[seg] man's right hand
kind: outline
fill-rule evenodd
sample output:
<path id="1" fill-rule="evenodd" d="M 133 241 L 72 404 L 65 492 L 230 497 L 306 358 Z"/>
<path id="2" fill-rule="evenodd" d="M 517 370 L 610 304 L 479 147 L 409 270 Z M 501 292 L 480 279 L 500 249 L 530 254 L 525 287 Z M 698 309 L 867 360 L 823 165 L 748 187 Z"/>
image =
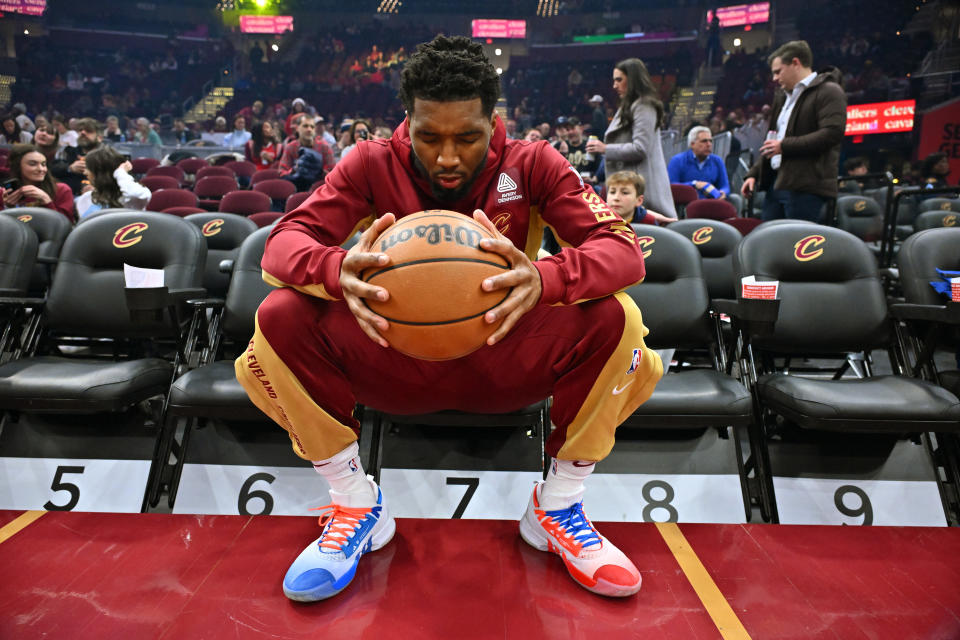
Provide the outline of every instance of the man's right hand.
<path id="1" fill-rule="evenodd" d="M 73 173 L 79 174 L 83 174 L 85 169 L 85 158 L 79 158 L 69 165 L 68 170 Z"/>
<path id="2" fill-rule="evenodd" d="M 374 242 L 381 233 L 395 222 L 394 214 L 388 213 L 376 220 L 361 236 L 357 244 L 348 251 L 342 263 L 339 281 L 346 302 L 361 328 L 370 339 L 384 347 L 389 347 L 389 343 L 383 338 L 380 332 L 388 329 L 388 323 L 384 318 L 376 314 L 364 303 L 362 299 L 374 299 L 384 302 L 389 299 L 389 292 L 384 288 L 365 283 L 360 277 L 360 273 L 367 268 L 389 265 L 389 256 L 374 250 Z"/>
<path id="3" fill-rule="evenodd" d="M 751 194 L 754 190 L 756 180 L 752 176 L 744 180 L 741 187 L 741 194 L 746 198 L 750 197 Z"/>

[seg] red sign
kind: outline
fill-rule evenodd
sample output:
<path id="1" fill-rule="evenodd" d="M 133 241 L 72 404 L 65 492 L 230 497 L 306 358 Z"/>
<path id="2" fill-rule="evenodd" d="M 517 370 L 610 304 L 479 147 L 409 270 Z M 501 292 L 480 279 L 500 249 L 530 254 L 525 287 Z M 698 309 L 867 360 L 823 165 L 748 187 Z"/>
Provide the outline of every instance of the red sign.
<path id="1" fill-rule="evenodd" d="M 770 6 L 769 2 L 756 3 L 717 8 L 717 13 L 721 28 L 769 22 Z M 707 23 L 709 24 L 713 18 L 713 10 L 707 12 Z"/>
<path id="2" fill-rule="evenodd" d="M 947 154 L 951 169 L 949 181 L 953 185 L 960 174 L 960 97 L 923 113 L 920 126 L 920 139 L 917 149 L 917 159 L 922 160 L 931 153 L 942 152 Z"/>
<path id="3" fill-rule="evenodd" d="M 472 21 L 472 37 L 477 38 L 526 38 L 526 20 L 486 19 L 476 19 Z"/>
<path id="4" fill-rule="evenodd" d="M 274 16 L 242 15 L 240 19 L 241 32 L 248 33 L 281 34 L 287 31 L 293 31 L 293 16 Z"/>
<path id="5" fill-rule="evenodd" d="M 43 14 L 47 8 L 47 4 L 46 0 L 0 0 L 0 12 L 4 12 L 19 13 L 29 15 L 39 16 Z"/>
<path id="6" fill-rule="evenodd" d="M 914 99 L 888 102 L 853 105 L 848 105 L 845 135 L 850 136 L 872 134 L 907 132 L 913 130 L 915 103 Z"/>

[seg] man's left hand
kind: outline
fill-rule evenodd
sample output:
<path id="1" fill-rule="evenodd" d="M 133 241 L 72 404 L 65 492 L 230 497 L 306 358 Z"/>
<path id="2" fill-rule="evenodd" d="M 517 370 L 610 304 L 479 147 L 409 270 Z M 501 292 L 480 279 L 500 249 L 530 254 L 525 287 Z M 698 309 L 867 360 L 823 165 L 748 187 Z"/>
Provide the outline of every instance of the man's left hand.
<path id="1" fill-rule="evenodd" d="M 488 292 L 513 287 L 508 296 L 498 305 L 485 314 L 485 322 L 493 323 L 502 318 L 502 324 L 487 340 L 487 345 L 492 345 L 500 341 L 512 328 L 522 316 L 536 305 L 540 299 L 542 291 L 542 285 L 539 272 L 526 255 L 498 231 L 482 210 L 476 209 L 473 218 L 495 237 L 481 240 L 480 245 L 481 249 L 502 255 L 512 268 L 501 274 L 487 278 L 482 283 L 482 289 Z"/>
<path id="2" fill-rule="evenodd" d="M 774 139 L 766 140 L 761 146 L 759 150 L 764 157 L 771 157 L 782 154 L 782 145 L 780 140 Z"/>

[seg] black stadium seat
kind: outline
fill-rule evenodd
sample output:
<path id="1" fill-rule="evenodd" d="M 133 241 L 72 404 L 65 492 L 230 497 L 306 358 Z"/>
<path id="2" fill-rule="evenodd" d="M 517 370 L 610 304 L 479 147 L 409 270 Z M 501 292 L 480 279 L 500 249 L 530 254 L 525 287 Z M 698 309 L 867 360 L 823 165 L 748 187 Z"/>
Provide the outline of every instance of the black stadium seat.
<path id="1" fill-rule="evenodd" d="M 0 296 L 22 295 L 26 293 L 30 282 L 37 256 L 38 248 L 38 239 L 36 234 L 27 226 L 15 219 L 8 216 L 1 216 L 0 221 Z"/>
<path id="2" fill-rule="evenodd" d="M 179 218 L 161 213 L 120 211 L 91 217 L 72 231 L 64 244 L 60 261 L 42 309 L 42 333 L 27 344 L 38 346 L 0 366 L 0 435 L 17 441 L 18 433 L 29 434 L 36 414 L 47 414 L 39 424 L 61 425 L 30 447 L 78 447 L 87 439 L 79 437 L 81 432 L 109 438 L 118 455 L 158 462 L 163 400 L 184 353 L 185 300 L 204 295 L 200 287 L 207 247 L 198 228 Z M 124 264 L 164 271 L 163 288 L 126 290 Z M 89 444 L 84 453 L 73 457 L 91 457 Z M 76 421 L 82 415 L 95 415 L 85 421 Z"/>
<path id="3" fill-rule="evenodd" d="M 630 288 L 627 292 L 641 310 L 644 323 L 650 332 L 645 341 L 651 349 L 676 349 L 678 353 L 703 351 L 702 364 L 673 367 L 660 379 L 651 397 L 624 422 L 621 428 L 667 429 L 697 429 L 714 426 L 726 437 L 726 427 L 733 427 L 746 516 L 750 519 L 751 509 L 748 503 L 747 475 L 739 449 L 738 430 L 749 427 L 753 418 L 750 394 L 740 382 L 722 371 L 722 345 L 718 344 L 716 326 L 709 313 L 710 301 L 700 256 L 694 244 L 684 235 L 669 228 L 652 227 L 644 231 L 648 239 L 645 255 L 646 276 L 643 282 Z M 694 359 L 678 356 L 678 361 Z"/>
<path id="4" fill-rule="evenodd" d="M 260 263 L 270 229 L 259 229 L 248 235 L 241 245 L 234 263 L 226 298 L 219 303 L 210 300 L 209 305 L 223 315 L 218 318 L 219 332 L 213 338 L 205 358 L 199 362 L 199 366 L 188 371 L 175 380 L 171 386 L 167 402 L 167 422 L 164 426 L 162 460 L 168 460 L 170 450 L 176 452 L 176 464 L 165 466 L 152 482 L 151 504 L 155 505 L 159 500 L 162 489 L 168 489 L 168 503 L 173 506 L 191 431 L 198 419 L 225 419 L 245 421 L 268 421 L 267 417 L 253 404 L 235 377 L 233 360 L 243 351 L 253 333 L 256 313 L 259 306 L 273 288 L 262 280 Z M 174 440 L 177 422 L 182 420 L 185 425 L 180 443 Z"/>
<path id="5" fill-rule="evenodd" d="M 31 295 L 43 296 L 50 282 L 65 239 L 73 228 L 73 224 L 59 212 L 45 208 L 25 208 L 2 211 L 3 213 L 16 219 L 25 224 L 34 231 L 38 238 L 37 263 L 33 271 L 28 290 Z"/>
<path id="6" fill-rule="evenodd" d="M 736 298 L 738 287 L 733 274 L 733 253 L 743 237 L 735 228 L 728 224 L 702 219 L 687 219 L 672 223 L 668 228 L 685 236 L 695 245 L 702 258 L 703 275 L 707 283 L 710 299 L 731 299 Z"/>
<path id="7" fill-rule="evenodd" d="M 884 434 L 926 433 L 955 433 L 960 427 L 960 399 L 930 382 L 899 375 L 893 328 L 873 256 L 865 244 L 853 234 L 832 227 L 805 225 L 783 225 L 759 229 L 739 245 L 734 261 L 737 277 L 750 275 L 780 281 L 778 312 L 773 323 L 752 322 L 743 300 L 730 312 L 738 321 L 744 346 L 740 359 L 742 379 L 750 383 L 762 432 L 750 443 L 760 455 L 765 518 L 778 522 L 766 437 L 774 432 L 777 416 L 797 429 Z M 808 377 L 776 367 L 776 357 L 837 358 L 842 363 L 850 352 L 869 353 L 878 348 L 892 353 L 894 375 L 873 376 L 867 366 L 862 378 Z M 757 379 L 744 373 L 756 370 Z"/>
<path id="8" fill-rule="evenodd" d="M 865 242 L 871 243 L 879 241 L 883 227 L 883 210 L 874 199 L 862 196 L 845 195 L 837 199 L 837 227 L 851 233 Z"/>
<path id="9" fill-rule="evenodd" d="M 227 213 L 197 213 L 186 216 L 184 219 L 198 227 L 206 240 L 208 248 L 206 266 L 203 279 L 203 287 L 211 297 L 225 297 L 230 281 L 230 273 L 221 272 L 220 263 L 225 260 L 234 261 L 241 245 L 246 238 L 258 228 L 254 222 L 243 216 Z"/>

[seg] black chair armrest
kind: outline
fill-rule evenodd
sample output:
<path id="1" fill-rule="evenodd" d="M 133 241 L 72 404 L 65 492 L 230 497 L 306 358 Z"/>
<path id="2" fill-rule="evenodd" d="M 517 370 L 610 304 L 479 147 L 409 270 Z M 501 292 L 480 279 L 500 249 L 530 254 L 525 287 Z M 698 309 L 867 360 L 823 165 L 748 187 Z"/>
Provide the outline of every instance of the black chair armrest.
<path id="1" fill-rule="evenodd" d="M 46 256 L 37 256 L 36 262 L 42 264 L 50 264 L 55 265 L 58 261 L 58 257 Z"/>
<path id="2" fill-rule="evenodd" d="M 190 298 L 185 301 L 186 304 L 196 309 L 203 308 L 219 309 L 224 307 L 226 301 L 222 298 Z"/>
<path id="3" fill-rule="evenodd" d="M 234 264 L 234 259 L 222 259 L 218 265 L 218 269 L 220 273 L 228 274 L 232 272 Z"/>
<path id="4" fill-rule="evenodd" d="M 764 299 L 738 298 L 737 300 L 721 299 L 713 300 L 713 307 L 719 313 L 729 315 L 736 324 L 749 334 L 762 335 L 772 333 L 779 314 L 780 299 Z"/>
<path id="5" fill-rule="evenodd" d="M 10 290 L 0 290 L 0 306 L 8 306 L 31 307 L 41 306 L 45 304 L 46 300 L 45 298 L 34 298 L 19 296 L 11 296 L 4 293 L 5 292 L 13 292 Z"/>
<path id="6" fill-rule="evenodd" d="M 950 302 L 943 305 L 925 305 L 905 303 L 894 304 L 890 306 L 890 313 L 897 319 L 906 320 L 929 321 L 955 325 L 960 324 L 960 302 Z"/>

